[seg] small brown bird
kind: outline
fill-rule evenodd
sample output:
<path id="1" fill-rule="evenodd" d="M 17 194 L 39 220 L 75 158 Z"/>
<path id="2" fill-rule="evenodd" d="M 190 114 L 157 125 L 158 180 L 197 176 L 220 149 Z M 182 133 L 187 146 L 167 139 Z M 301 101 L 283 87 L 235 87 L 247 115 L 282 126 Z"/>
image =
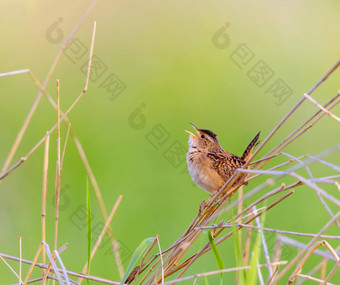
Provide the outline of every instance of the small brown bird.
<path id="1" fill-rule="evenodd" d="M 235 172 L 237 168 L 241 168 L 250 157 L 253 149 L 258 143 L 260 131 L 250 143 L 245 150 L 241 158 L 222 149 L 215 133 L 207 129 L 199 129 L 194 125 L 190 123 L 194 128 L 197 134 L 197 135 L 185 130 L 189 135 L 189 150 L 186 157 L 187 157 L 188 170 L 193 181 L 202 189 L 211 194 L 216 193 Z"/>

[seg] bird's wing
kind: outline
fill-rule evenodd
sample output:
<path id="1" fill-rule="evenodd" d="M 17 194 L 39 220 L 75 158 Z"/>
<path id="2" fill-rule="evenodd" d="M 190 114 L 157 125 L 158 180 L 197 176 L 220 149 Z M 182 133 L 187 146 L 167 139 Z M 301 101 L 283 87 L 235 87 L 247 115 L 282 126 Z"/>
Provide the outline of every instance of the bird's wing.
<path id="1" fill-rule="evenodd" d="M 208 156 L 209 157 L 213 160 L 213 166 L 214 168 L 221 177 L 226 181 L 234 174 L 237 168 L 241 168 L 245 163 L 245 161 L 241 158 L 235 155 L 231 154 L 227 152 L 222 152 L 224 153 L 209 153 Z"/>

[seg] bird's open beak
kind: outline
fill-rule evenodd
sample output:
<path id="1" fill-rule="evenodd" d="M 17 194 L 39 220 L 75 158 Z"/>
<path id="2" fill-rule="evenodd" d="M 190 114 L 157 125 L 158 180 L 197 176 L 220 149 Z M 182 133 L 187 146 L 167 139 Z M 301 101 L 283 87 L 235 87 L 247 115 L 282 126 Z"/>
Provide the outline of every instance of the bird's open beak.
<path id="1" fill-rule="evenodd" d="M 189 131 L 185 130 L 184 129 L 185 132 L 192 136 L 196 138 L 198 136 L 196 135 L 195 135 Z M 197 127 L 191 123 L 188 124 L 192 125 L 198 135 Z"/>

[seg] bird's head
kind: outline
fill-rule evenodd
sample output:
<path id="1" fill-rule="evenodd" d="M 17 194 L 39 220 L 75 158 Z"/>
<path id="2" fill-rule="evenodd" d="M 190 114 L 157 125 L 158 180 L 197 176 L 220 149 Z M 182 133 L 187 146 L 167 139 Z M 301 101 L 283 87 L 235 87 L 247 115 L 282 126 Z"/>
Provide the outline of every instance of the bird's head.
<path id="1" fill-rule="evenodd" d="M 221 149 L 221 147 L 217 138 L 216 134 L 210 130 L 206 129 L 198 129 L 194 124 L 190 123 L 190 124 L 195 129 L 196 135 L 189 131 L 185 130 L 189 135 L 189 148 L 195 148 L 201 151 L 216 151 Z"/>

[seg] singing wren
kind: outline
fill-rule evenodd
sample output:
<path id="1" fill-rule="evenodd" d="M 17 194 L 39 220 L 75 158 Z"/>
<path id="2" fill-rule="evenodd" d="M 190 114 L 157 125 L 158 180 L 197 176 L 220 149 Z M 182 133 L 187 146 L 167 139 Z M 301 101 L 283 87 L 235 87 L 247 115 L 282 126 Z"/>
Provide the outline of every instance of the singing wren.
<path id="1" fill-rule="evenodd" d="M 189 150 L 186 157 L 189 173 L 192 179 L 200 188 L 209 193 L 212 194 L 216 193 L 227 181 L 235 172 L 237 168 L 241 168 L 250 157 L 253 149 L 258 143 L 260 132 L 259 132 L 246 148 L 241 158 L 224 150 L 223 150 L 217 138 L 217 136 L 213 131 L 206 129 L 199 129 L 194 125 L 190 123 L 196 131 L 196 135 L 189 131 L 185 130 L 189 135 Z"/>

